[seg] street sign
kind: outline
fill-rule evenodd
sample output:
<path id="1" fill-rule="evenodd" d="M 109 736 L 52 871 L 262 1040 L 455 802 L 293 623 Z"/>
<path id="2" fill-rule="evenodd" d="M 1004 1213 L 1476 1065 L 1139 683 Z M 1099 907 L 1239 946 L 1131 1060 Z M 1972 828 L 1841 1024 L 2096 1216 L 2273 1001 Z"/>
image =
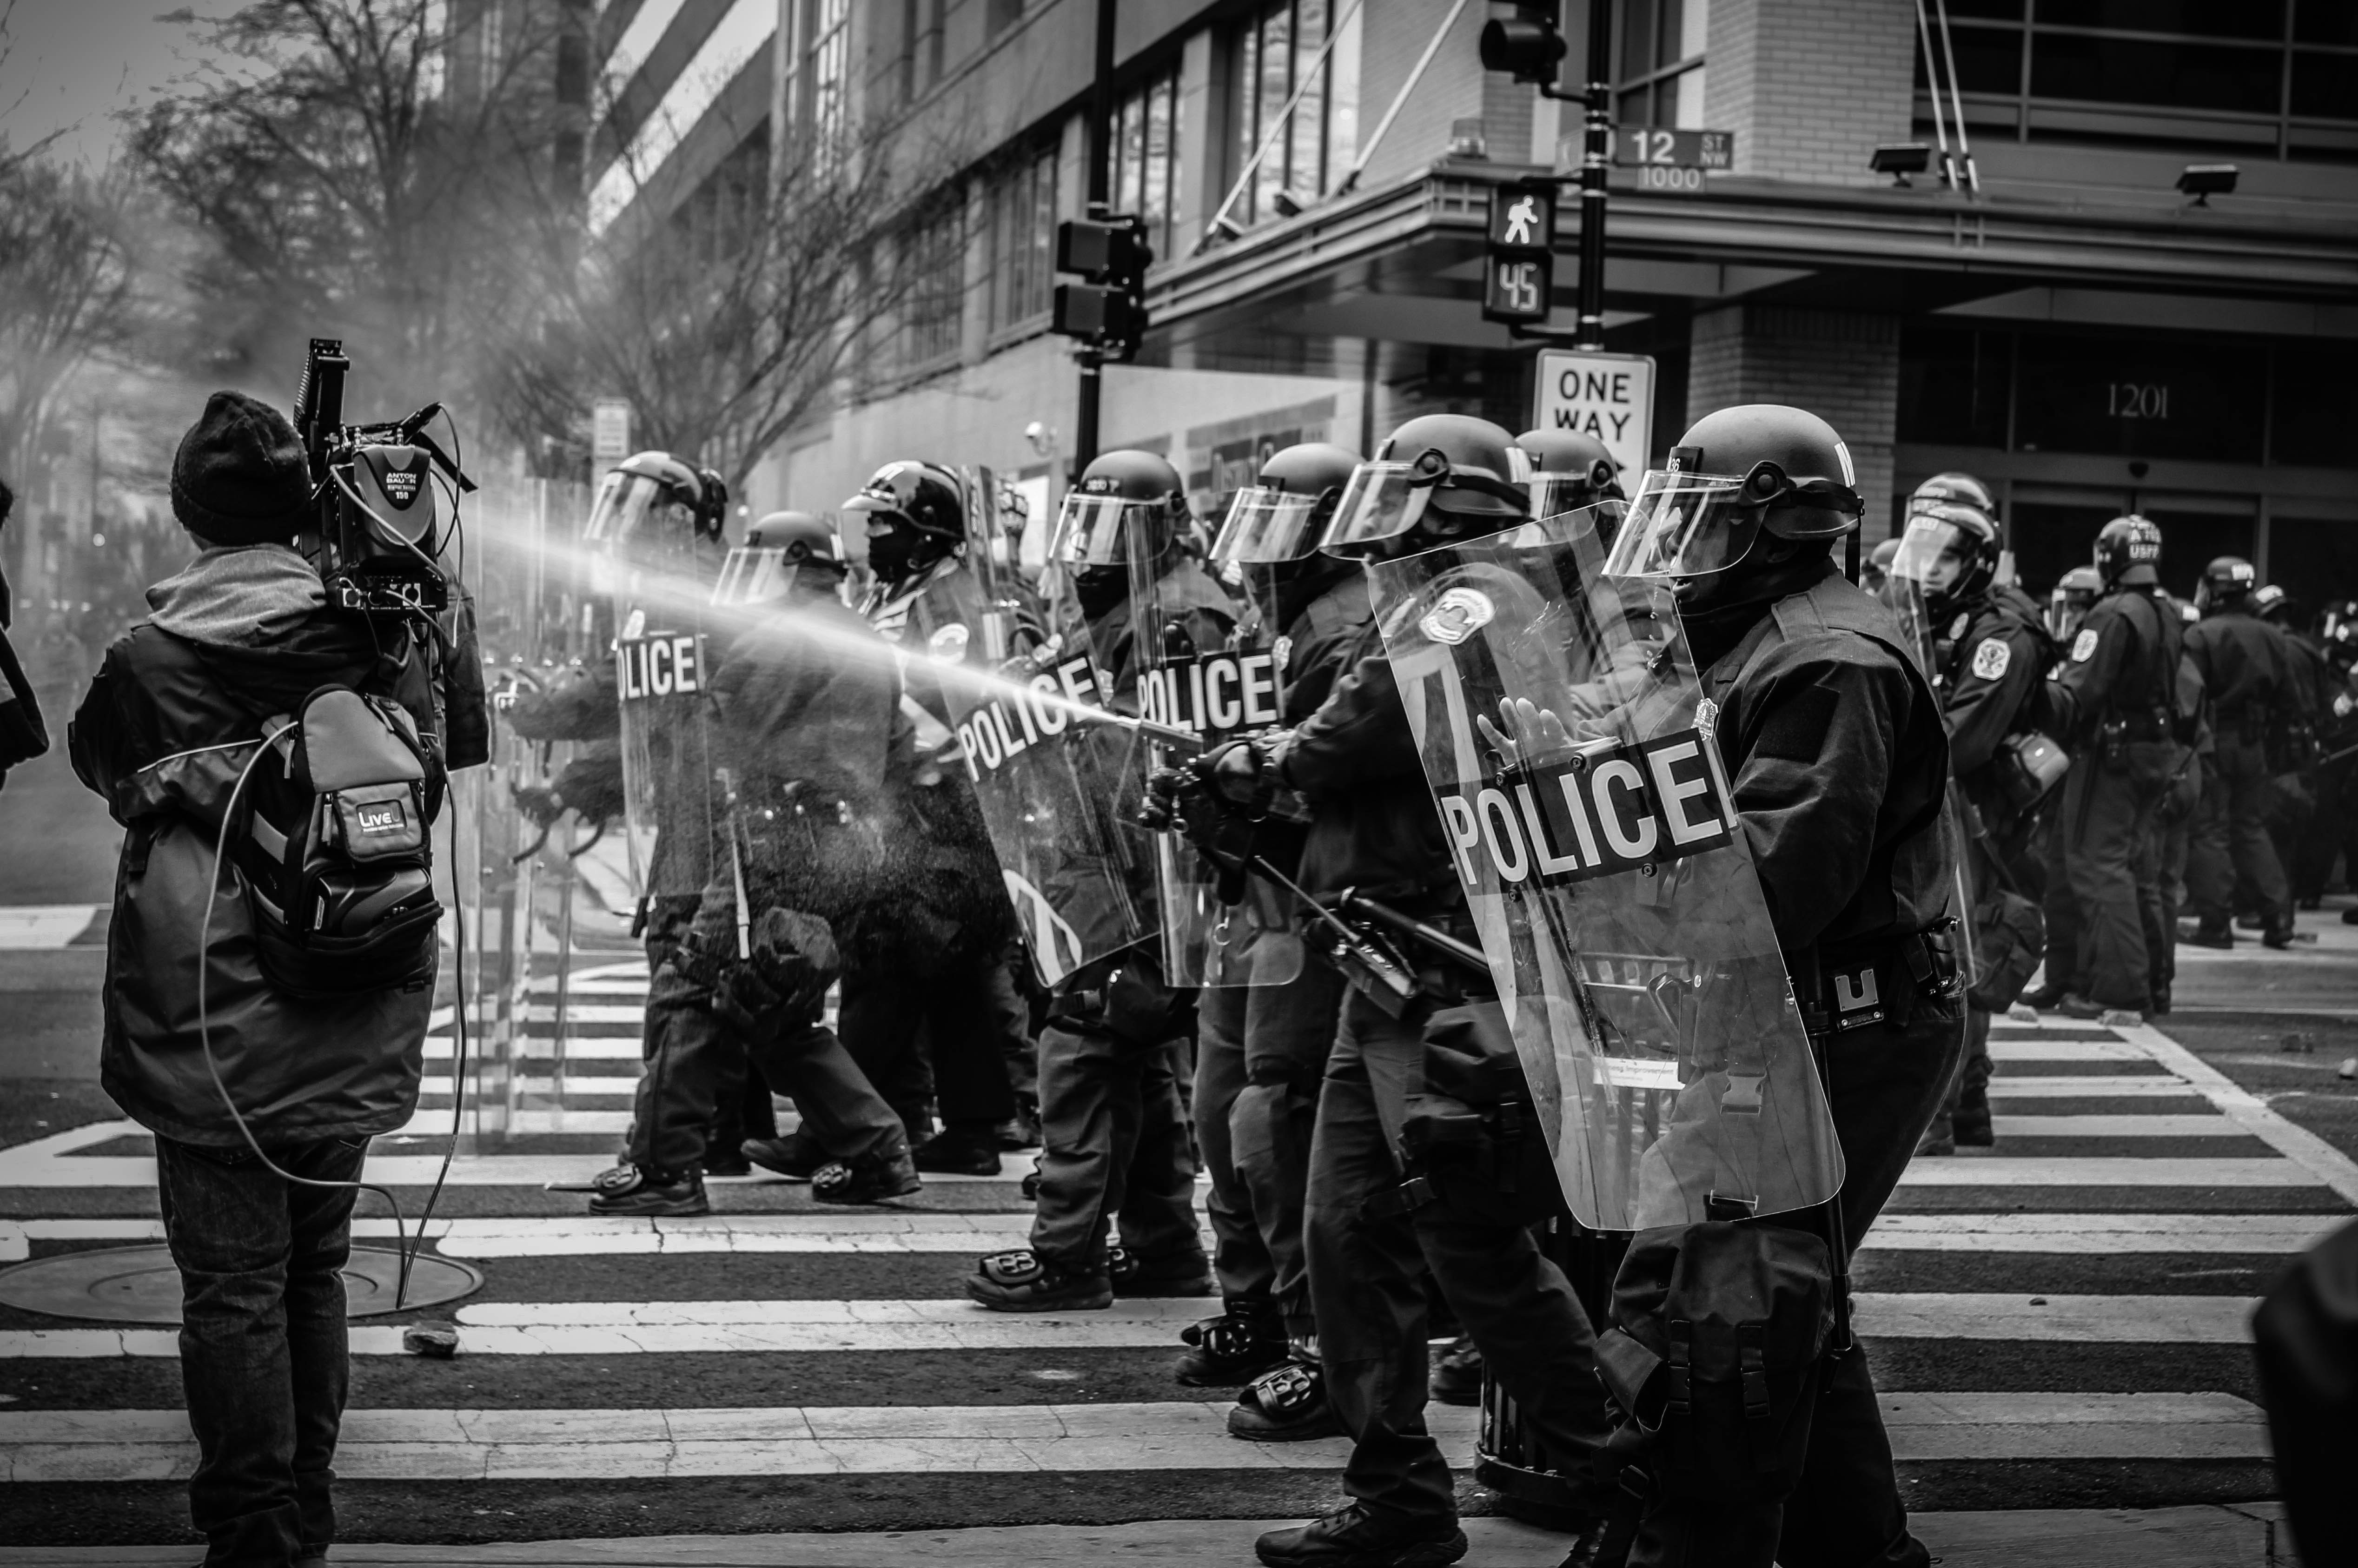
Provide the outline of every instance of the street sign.
<path id="1" fill-rule="evenodd" d="M 1709 170 L 1726 170 L 1733 168 L 1734 132 L 1726 131 L 1684 130 L 1634 126 L 1617 128 L 1613 139 L 1613 163 L 1622 167 L 1669 167 Z"/>
<path id="2" fill-rule="evenodd" d="M 1650 357 L 1547 348 L 1539 353 L 1533 422 L 1540 428 L 1572 430 L 1592 435 L 1604 443 L 1619 466 L 1624 491 L 1633 492 L 1650 460 L 1654 362 Z"/>
<path id="3" fill-rule="evenodd" d="M 1494 188 L 1490 194 L 1487 243 L 1493 250 L 1543 254 L 1552 251 L 1555 208 L 1553 191 L 1544 187 L 1509 186 Z"/>
<path id="4" fill-rule="evenodd" d="M 1482 314 L 1486 319 L 1513 323 L 1544 322 L 1551 311 L 1552 259 L 1546 255 L 1521 256 L 1487 252 Z"/>
<path id="5" fill-rule="evenodd" d="M 598 398 L 593 403 L 592 418 L 593 459 L 600 464 L 619 462 L 632 454 L 630 437 L 632 406 L 626 398 Z"/>

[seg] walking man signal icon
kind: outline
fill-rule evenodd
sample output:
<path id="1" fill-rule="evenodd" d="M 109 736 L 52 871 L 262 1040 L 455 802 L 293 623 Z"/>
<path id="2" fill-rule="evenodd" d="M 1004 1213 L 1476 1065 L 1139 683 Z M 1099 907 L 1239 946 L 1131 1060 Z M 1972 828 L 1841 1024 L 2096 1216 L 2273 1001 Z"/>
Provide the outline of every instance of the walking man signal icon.
<path id="1" fill-rule="evenodd" d="M 1536 243 L 1534 230 L 1538 222 L 1537 203 L 1534 198 L 1527 193 L 1510 206 L 1507 213 L 1504 243 L 1515 245 L 1525 245 Z"/>

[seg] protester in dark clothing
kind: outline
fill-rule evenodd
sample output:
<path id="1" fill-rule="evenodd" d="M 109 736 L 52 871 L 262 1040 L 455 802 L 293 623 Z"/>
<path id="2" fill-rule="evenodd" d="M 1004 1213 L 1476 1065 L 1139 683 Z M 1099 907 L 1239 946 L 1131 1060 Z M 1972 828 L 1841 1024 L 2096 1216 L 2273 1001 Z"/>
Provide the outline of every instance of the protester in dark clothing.
<path id="1" fill-rule="evenodd" d="M 193 1522 L 210 1539 L 209 1564 L 285 1564 L 322 1560 L 336 1530 L 329 1483 L 347 1379 L 343 1262 L 357 1177 L 370 1136 L 404 1125 L 416 1108 L 432 984 L 310 1000 L 274 989 L 257 965 L 257 922 L 240 875 L 215 858 L 233 795 L 273 718 L 297 712 L 318 688 L 336 683 L 397 704 L 414 722 L 425 757 L 427 816 L 438 805 L 446 766 L 481 762 L 480 741 L 461 758 L 446 753 L 447 715 L 481 714 L 479 666 L 445 661 L 447 647 L 472 637 L 330 611 L 319 576 L 290 544 L 306 519 L 311 489 L 298 437 L 276 410 L 236 393 L 216 393 L 178 450 L 170 483 L 175 514 L 200 548 L 191 566 L 147 591 L 154 614 L 113 644 L 69 731 L 72 765 L 126 830 L 109 935 L 101 1082 L 123 1110 L 157 1134 L 161 1211 L 184 1287 L 180 1348 L 185 1390 L 201 1455 L 189 1485 Z"/>
<path id="2" fill-rule="evenodd" d="M 6 634 L 13 620 L 14 594 L 4 571 L 0 571 L 0 783 L 4 783 L 6 770 L 45 753 L 49 743 L 46 727 L 32 685 L 25 674 Z M 0 481 L 0 532 L 4 532 L 15 502 L 14 492 Z"/>

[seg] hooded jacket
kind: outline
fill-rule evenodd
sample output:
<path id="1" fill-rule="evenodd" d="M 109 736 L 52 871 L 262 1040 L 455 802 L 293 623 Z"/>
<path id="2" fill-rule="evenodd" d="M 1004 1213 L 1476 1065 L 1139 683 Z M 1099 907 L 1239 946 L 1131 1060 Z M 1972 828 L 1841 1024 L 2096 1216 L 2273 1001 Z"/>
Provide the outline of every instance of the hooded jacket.
<path id="1" fill-rule="evenodd" d="M 272 545 L 205 550 L 187 570 L 147 590 L 153 615 L 114 643 L 70 727 L 69 753 L 76 772 L 125 829 L 108 936 L 101 1084 L 127 1115 L 159 1134 L 190 1143 L 235 1147 L 244 1140 L 208 1072 L 202 1042 L 206 1034 L 223 1086 L 259 1142 L 282 1144 L 385 1132 L 407 1121 L 416 1106 L 432 987 L 320 1000 L 301 1000 L 273 990 L 261 977 L 243 879 L 215 857 L 233 790 L 272 718 L 294 713 L 319 687 L 337 684 L 398 701 L 414 718 L 428 752 L 428 811 L 438 807 L 450 739 L 443 713 L 481 715 L 480 669 L 448 658 L 446 633 L 419 644 L 406 628 L 330 611 L 316 572 L 291 547 Z M 219 881 L 210 926 L 203 928 L 208 891 Z M 197 974 L 207 972 L 201 1029 Z"/>

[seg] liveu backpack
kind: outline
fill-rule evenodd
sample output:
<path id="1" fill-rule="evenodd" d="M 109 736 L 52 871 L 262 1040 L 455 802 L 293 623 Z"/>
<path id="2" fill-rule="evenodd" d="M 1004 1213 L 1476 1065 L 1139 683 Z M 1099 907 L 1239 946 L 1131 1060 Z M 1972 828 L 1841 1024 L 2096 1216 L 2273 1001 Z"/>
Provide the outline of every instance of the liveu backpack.
<path id="1" fill-rule="evenodd" d="M 428 827 L 440 802 L 439 772 L 407 711 L 393 702 L 330 685 L 307 696 L 297 716 L 274 718 L 265 727 L 266 754 L 252 767 L 232 857 L 246 885 L 261 973 L 273 989 L 298 998 L 320 999 L 420 986 L 434 978 L 441 906 L 434 894 Z"/>

